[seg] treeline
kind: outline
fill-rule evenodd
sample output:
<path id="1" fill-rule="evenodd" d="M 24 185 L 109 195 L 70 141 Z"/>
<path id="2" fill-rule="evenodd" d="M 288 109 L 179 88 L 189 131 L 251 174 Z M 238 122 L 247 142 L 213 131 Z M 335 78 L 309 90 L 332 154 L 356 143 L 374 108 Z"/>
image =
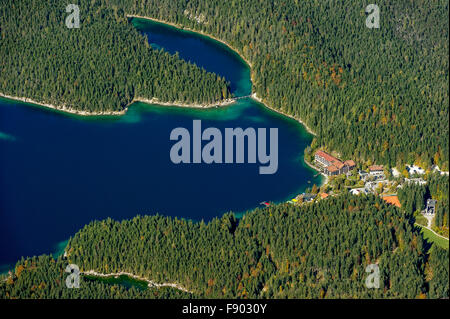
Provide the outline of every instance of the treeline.
<path id="1" fill-rule="evenodd" d="M 77 264 L 81 271 L 93 270 L 103 273 L 127 272 L 159 282 L 177 283 L 193 292 L 193 296 L 205 298 L 401 298 L 448 297 L 448 281 L 441 281 L 447 275 L 439 273 L 445 265 L 440 262 L 440 258 L 429 261 L 422 236 L 417 228 L 412 224 L 410 216 L 374 196 L 362 197 L 346 195 L 330 198 L 317 203 L 298 206 L 283 204 L 254 210 L 238 220 L 230 213 L 206 223 L 161 216 L 141 216 L 119 222 L 109 219 L 90 223 L 71 238 L 66 249 L 68 256 L 65 262 Z M 33 280 L 20 277 L 33 272 L 23 272 L 15 278 L 0 285 L 1 296 L 26 296 L 32 293 L 31 287 L 41 280 L 46 285 L 55 285 L 47 282 L 49 277 Z M 370 289 L 366 287 L 366 266 L 377 263 L 380 271 L 380 289 Z M 58 277 L 62 272 L 61 259 L 56 262 L 47 261 L 42 263 L 58 270 L 37 271 L 36 274 L 53 273 Z M 33 260 L 19 262 L 16 267 L 16 274 L 20 266 L 30 270 Z M 49 288 L 42 296 L 47 297 L 53 289 Z M 427 278 L 425 268 L 429 274 Z"/>
<path id="2" fill-rule="evenodd" d="M 408 184 L 406 182 L 402 187 L 398 189 L 398 197 L 401 204 L 403 210 L 410 214 L 423 211 L 425 209 L 426 201 L 426 195 L 430 196 L 428 189 L 426 185 L 420 185 L 413 183 Z"/>
<path id="3" fill-rule="evenodd" d="M 67 2 L 60 0 L 41 1 L 37 0 L 4 0 L 0 6 L 0 54 L 2 58 L 0 64 L 0 92 L 9 95 L 30 98 L 37 101 L 59 106 L 63 105 L 77 110 L 91 112 L 120 111 L 136 97 L 151 99 L 156 98 L 164 102 L 176 102 L 207 104 L 225 99 L 231 96 L 228 83 L 224 79 L 164 51 L 152 49 L 147 40 L 129 22 L 123 9 L 109 5 L 103 1 L 78 1 L 80 12 L 80 28 L 68 29 L 65 24 Z"/>
<path id="4" fill-rule="evenodd" d="M 448 237 L 449 231 L 449 180 L 448 176 L 438 174 L 438 173 L 428 175 L 427 184 L 423 185 L 414 184 L 414 183 L 405 184 L 400 188 L 398 190 L 398 196 L 402 205 L 402 209 L 409 214 L 420 212 L 426 208 L 426 201 L 431 198 L 437 200 L 435 211 L 435 216 L 432 228 L 436 231 Z"/>
<path id="5" fill-rule="evenodd" d="M 436 215 L 434 221 L 434 227 L 439 231 L 444 233 L 448 238 L 449 234 L 449 212 L 450 208 L 449 203 L 449 190 L 450 192 L 449 183 L 449 176 L 437 176 L 434 178 L 430 179 L 428 186 L 432 198 L 437 200 L 436 209 Z"/>
<path id="6" fill-rule="evenodd" d="M 430 298 L 448 298 L 449 294 L 449 261 L 450 259 L 449 250 L 444 249 L 434 245 L 430 254 L 430 258 L 428 264 L 426 268 L 426 277 L 429 285 L 428 289 Z"/>
<path id="7" fill-rule="evenodd" d="M 449 3 L 443 0 L 400 1 L 386 0 L 376 2 L 380 8 L 380 29 L 368 29 L 365 24 L 366 16 L 365 12 L 366 2 L 350 0 L 341 1 L 261 0 L 256 4 L 252 1 L 193 0 L 189 1 L 157 0 L 118 0 L 114 2 L 129 13 L 154 17 L 204 31 L 227 41 L 251 62 L 256 93 L 276 108 L 299 117 L 318 134 L 317 144 L 339 152 L 343 158 L 355 158 L 367 163 L 373 162 L 399 167 L 416 161 L 425 168 L 437 164 L 446 171 L 449 166 L 448 57 Z M 203 15 L 205 20 L 200 24 L 191 17 Z"/>

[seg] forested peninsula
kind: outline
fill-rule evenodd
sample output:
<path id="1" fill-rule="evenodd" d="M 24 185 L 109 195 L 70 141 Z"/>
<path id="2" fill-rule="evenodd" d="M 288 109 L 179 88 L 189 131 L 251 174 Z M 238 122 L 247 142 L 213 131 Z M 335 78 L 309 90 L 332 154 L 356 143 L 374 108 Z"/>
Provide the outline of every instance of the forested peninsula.
<path id="1" fill-rule="evenodd" d="M 79 1 L 80 13 L 80 28 L 68 28 L 65 24 L 67 3 L 60 0 L 43 1 L 35 0 L 27 0 L 21 1 L 7 0 L 0 5 L 0 52 L 2 59 L 0 66 L 0 93 L 7 96 L 28 99 L 47 106 L 81 114 L 120 113 L 133 101 L 143 99 L 191 105 L 207 105 L 215 103 L 219 104 L 231 97 L 229 85 L 226 80 L 164 51 L 152 49 L 146 38 L 137 31 L 129 22 L 123 9 L 103 1 Z"/>
<path id="2" fill-rule="evenodd" d="M 13 274 L 0 282 L 0 296 L 7 298 L 146 298 L 150 297 L 229 298 L 448 298 L 448 251 L 434 246 L 428 255 L 429 244 L 422 238 L 419 228 L 412 223 L 411 216 L 373 196 L 367 197 L 347 195 L 332 198 L 313 204 L 298 206 L 282 204 L 252 211 L 238 221 L 232 212 L 206 223 L 161 216 L 141 216 L 119 222 L 109 219 L 90 223 L 71 238 L 66 248 L 66 257 L 61 256 L 56 260 L 48 256 L 34 257 L 18 261 Z M 149 288 L 140 294 L 136 288 L 126 289 L 122 286 L 83 278 L 79 289 L 66 289 L 64 268 L 70 263 L 77 264 L 82 272 L 95 271 L 101 273 L 127 272 L 157 283 L 176 283 L 188 289 L 192 294 L 173 288 Z M 368 289 L 365 284 L 367 274 L 365 270 L 369 264 L 378 264 L 380 271 L 380 289 Z"/>

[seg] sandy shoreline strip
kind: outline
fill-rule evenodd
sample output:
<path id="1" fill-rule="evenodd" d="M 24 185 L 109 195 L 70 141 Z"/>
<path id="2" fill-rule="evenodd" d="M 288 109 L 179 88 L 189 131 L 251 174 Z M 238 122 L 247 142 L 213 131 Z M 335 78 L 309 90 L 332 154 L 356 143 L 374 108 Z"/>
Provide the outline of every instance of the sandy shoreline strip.
<path id="1" fill-rule="evenodd" d="M 50 104 L 44 102 L 40 102 L 33 100 L 29 98 L 12 96 L 4 94 L 0 92 L 0 97 L 23 102 L 37 105 L 41 106 L 58 111 L 84 116 L 91 116 L 114 115 L 121 115 L 125 114 L 126 110 L 118 111 L 93 112 L 83 111 L 74 109 L 66 106 L 67 105 L 58 106 Z"/>
<path id="2" fill-rule="evenodd" d="M 173 106 L 191 108 L 211 108 L 229 105 L 234 103 L 236 100 L 232 98 L 218 102 L 214 102 L 209 104 L 195 104 L 176 102 L 162 102 L 160 101 L 156 98 L 149 99 L 145 98 L 137 97 L 133 99 L 133 100 L 130 104 L 130 105 L 136 102 L 142 102 L 148 104 L 154 104 L 164 106 Z"/>
<path id="3" fill-rule="evenodd" d="M 125 275 L 131 278 L 147 282 L 149 288 L 153 288 L 170 287 L 192 294 L 193 293 L 180 285 L 175 283 L 165 283 L 159 284 L 152 281 L 148 279 L 126 272 L 111 273 L 107 274 L 99 273 L 93 270 L 88 270 L 90 271 L 82 272 L 86 275 L 89 275 L 99 277 L 115 277 L 117 278 L 118 276 Z"/>
<path id="4" fill-rule="evenodd" d="M 192 103 L 172 102 L 162 102 L 155 98 L 150 99 L 138 97 L 133 99 L 128 106 L 121 111 L 109 111 L 97 112 L 83 111 L 71 108 L 65 105 L 59 106 L 54 105 L 43 102 L 36 101 L 28 98 L 23 97 L 19 97 L 7 95 L 0 92 L 0 96 L 7 99 L 14 100 L 37 105 L 48 108 L 54 110 L 68 113 L 83 116 L 117 116 L 124 115 L 127 111 L 130 105 L 136 102 L 141 102 L 149 104 L 165 106 L 171 106 L 193 108 L 210 108 L 224 106 L 232 104 L 236 101 L 234 98 L 208 104 L 196 104 Z"/>

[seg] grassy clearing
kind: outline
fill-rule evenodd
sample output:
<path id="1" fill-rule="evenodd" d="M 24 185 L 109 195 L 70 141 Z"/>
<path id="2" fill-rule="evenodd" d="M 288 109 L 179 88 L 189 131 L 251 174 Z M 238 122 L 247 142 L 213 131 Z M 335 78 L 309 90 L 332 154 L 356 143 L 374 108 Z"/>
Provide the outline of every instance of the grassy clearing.
<path id="1" fill-rule="evenodd" d="M 449 249 L 449 240 L 447 240 L 437 236 L 427 228 L 421 227 L 423 236 L 427 241 L 431 242 L 436 245 L 440 247 L 445 249 Z"/>

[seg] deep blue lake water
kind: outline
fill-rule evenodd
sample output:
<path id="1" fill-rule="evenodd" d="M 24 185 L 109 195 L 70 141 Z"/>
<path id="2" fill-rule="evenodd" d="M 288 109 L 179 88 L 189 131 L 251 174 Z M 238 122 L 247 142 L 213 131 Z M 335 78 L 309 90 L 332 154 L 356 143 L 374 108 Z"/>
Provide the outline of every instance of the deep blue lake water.
<path id="1" fill-rule="evenodd" d="M 312 138 L 298 122 L 273 112 L 248 97 L 226 107 L 205 110 L 155 106 L 139 103 L 132 105 L 126 115 L 119 117 L 92 117 L 86 118 L 64 114 L 33 105 L 0 98 L 0 265 L 13 264 L 21 257 L 49 253 L 62 248 L 57 246 L 91 221 L 110 217 L 119 220 L 145 214 L 161 214 L 197 220 L 209 220 L 230 210 L 241 213 L 258 206 L 261 201 L 284 201 L 301 192 L 307 187 L 321 183 L 321 177 L 312 177 L 315 173 L 303 163 L 303 151 Z M 170 132 L 177 127 L 192 129 L 193 119 L 201 119 L 203 128 L 213 126 L 223 131 L 227 127 L 279 128 L 279 162 L 277 174 L 261 176 L 258 172 L 259 164 L 194 164 L 176 165 L 171 162 L 169 152 L 174 142 L 169 140 Z M 248 95 L 251 90 L 248 67 L 236 54 L 220 43 L 199 35 L 156 23 L 133 20 L 134 25 L 147 34 L 150 42 L 173 53 L 179 52 L 180 57 L 221 75 L 230 81 L 236 95 Z"/>

